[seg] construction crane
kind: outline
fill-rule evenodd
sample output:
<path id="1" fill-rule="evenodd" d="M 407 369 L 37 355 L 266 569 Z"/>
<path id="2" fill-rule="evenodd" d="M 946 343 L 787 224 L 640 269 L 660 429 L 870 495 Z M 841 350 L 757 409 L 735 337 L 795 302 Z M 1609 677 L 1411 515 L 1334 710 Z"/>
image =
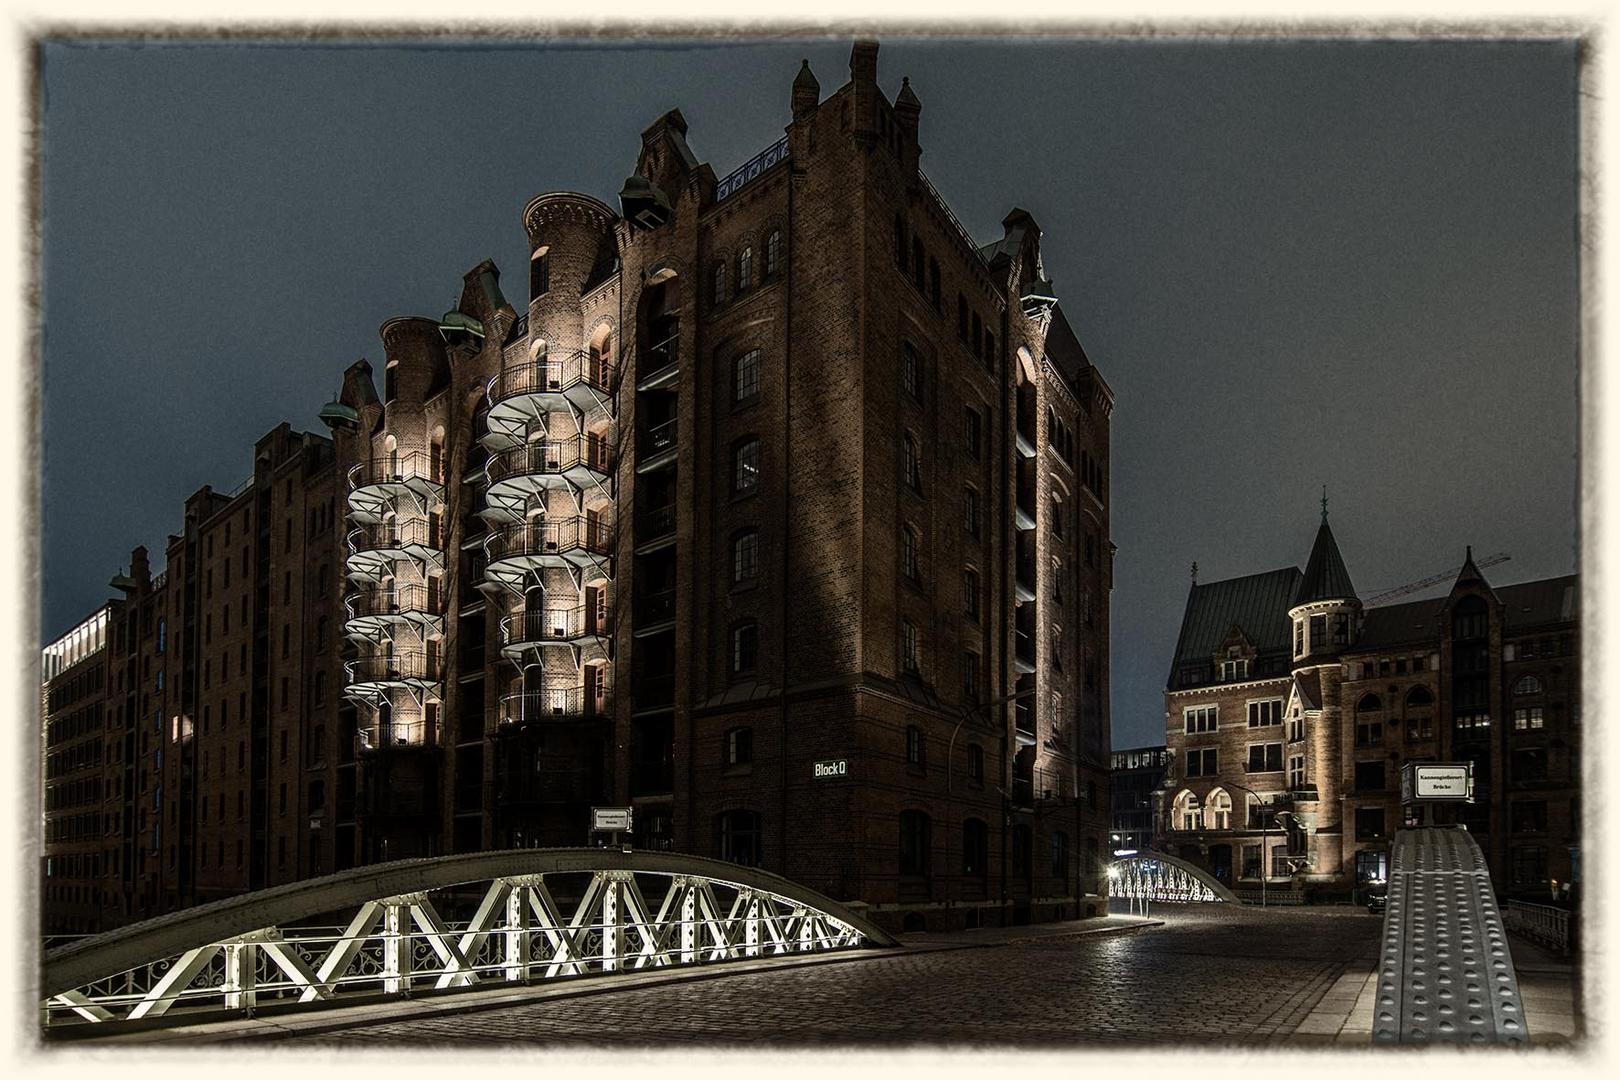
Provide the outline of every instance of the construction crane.
<path id="1" fill-rule="evenodd" d="M 1425 589 L 1454 579 L 1463 568 L 1459 567 L 1384 591 L 1364 599 L 1364 606 L 1375 606 Z M 1510 560 L 1510 553 L 1500 552 L 1475 561 L 1475 568 L 1481 569 Z"/>

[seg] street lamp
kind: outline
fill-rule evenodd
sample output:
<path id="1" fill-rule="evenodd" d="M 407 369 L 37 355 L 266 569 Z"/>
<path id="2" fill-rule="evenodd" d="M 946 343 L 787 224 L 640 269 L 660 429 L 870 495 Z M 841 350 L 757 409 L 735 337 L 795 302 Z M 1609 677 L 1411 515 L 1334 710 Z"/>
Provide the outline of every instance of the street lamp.
<path id="1" fill-rule="evenodd" d="M 1292 816 L 1290 811 L 1276 811 L 1268 814 L 1262 813 L 1262 850 L 1260 870 L 1262 908 L 1267 907 L 1267 885 L 1269 874 L 1268 860 L 1270 851 L 1269 838 L 1269 826 L 1272 819 L 1276 818 L 1280 824 L 1281 817 L 1285 814 Z M 1242 791 L 1255 798 L 1264 807 L 1269 808 L 1272 802 L 1246 786 L 1228 781 L 1224 785 Z"/>

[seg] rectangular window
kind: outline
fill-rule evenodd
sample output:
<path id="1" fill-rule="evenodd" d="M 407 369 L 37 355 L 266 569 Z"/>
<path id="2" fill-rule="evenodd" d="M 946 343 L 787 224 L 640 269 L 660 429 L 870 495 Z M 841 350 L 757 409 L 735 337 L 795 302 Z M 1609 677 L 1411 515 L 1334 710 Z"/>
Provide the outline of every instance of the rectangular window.
<path id="1" fill-rule="evenodd" d="M 1251 773 L 1260 772 L 1282 772 L 1282 743 L 1268 743 L 1266 744 L 1249 744 L 1246 771 Z"/>
<path id="2" fill-rule="evenodd" d="M 754 349 L 743 354 L 736 360 L 734 384 L 734 401 L 740 403 L 756 397 L 760 391 L 760 350 Z"/>
<path id="3" fill-rule="evenodd" d="M 1215 748 L 1195 749 L 1187 751 L 1187 773 L 1188 777 L 1201 776 L 1213 776 L 1217 774 L 1217 752 Z"/>
<path id="4" fill-rule="evenodd" d="M 1296 620 L 1294 626 L 1294 656 L 1298 657 L 1304 654 L 1304 625 L 1302 620 Z"/>
<path id="5" fill-rule="evenodd" d="M 1546 848 L 1539 847 L 1516 847 L 1512 850 L 1511 861 L 1513 883 L 1517 885 L 1535 885 L 1544 883 L 1548 879 Z"/>
<path id="6" fill-rule="evenodd" d="M 1379 839 L 1384 836 L 1384 809 L 1380 807 L 1360 807 L 1355 810 L 1355 835 L 1357 840 L 1368 840 Z"/>
<path id="7" fill-rule="evenodd" d="M 1283 699 L 1274 699 L 1263 701 L 1256 701 L 1247 703 L 1248 713 L 1248 726 L 1252 728 L 1270 726 L 1276 726 L 1282 724 Z"/>
<path id="8" fill-rule="evenodd" d="M 920 670 L 919 643 L 917 626 L 908 620 L 903 620 L 901 628 L 901 664 L 904 671 L 911 674 L 918 674 Z"/>
<path id="9" fill-rule="evenodd" d="M 1304 785 L 1305 777 L 1305 759 L 1303 755 L 1291 755 L 1288 760 L 1288 785 L 1290 789 L 1298 789 Z"/>
<path id="10" fill-rule="evenodd" d="M 752 729 L 747 727 L 733 728 L 727 733 L 725 763 L 729 766 L 739 766 L 752 764 Z"/>
<path id="11" fill-rule="evenodd" d="M 1356 727 L 1356 746 L 1360 747 L 1381 745 L 1383 740 L 1383 727 L 1381 722 L 1371 722 L 1369 723 L 1358 723 Z"/>
<path id="12" fill-rule="evenodd" d="M 923 392 L 923 378 L 921 357 L 908 342 L 902 346 L 902 369 L 903 387 L 908 396 L 920 402 Z"/>
<path id="13" fill-rule="evenodd" d="M 1271 861 L 1270 876 L 1273 880 L 1291 877 L 1291 871 L 1289 865 L 1288 851 L 1286 845 L 1274 845 L 1271 849 Z"/>
<path id="14" fill-rule="evenodd" d="M 1514 710 L 1514 732 L 1521 732 L 1544 729 L 1544 721 L 1543 706 L 1521 708 Z"/>
<path id="15" fill-rule="evenodd" d="M 962 573 L 963 605 L 964 615 L 972 621 L 977 622 L 980 617 L 980 603 L 977 573 L 971 569 L 964 569 Z"/>
<path id="16" fill-rule="evenodd" d="M 1516 782 L 1528 782 L 1543 781 L 1547 779 L 1546 749 L 1539 747 L 1515 749 L 1512 754 L 1512 769 L 1511 778 Z"/>
<path id="17" fill-rule="evenodd" d="M 926 743 L 925 736 L 920 727 L 913 725 L 907 728 L 906 739 L 906 760 L 908 765 L 919 767 L 926 767 Z"/>
<path id="18" fill-rule="evenodd" d="M 1364 761 L 1355 763 L 1355 790 L 1360 791 L 1380 791 L 1385 789 L 1385 770 L 1383 761 Z"/>
<path id="19" fill-rule="evenodd" d="M 978 492 L 972 486 L 964 488 L 964 527 L 969 534 L 975 537 L 979 537 L 980 521 Z"/>
<path id="20" fill-rule="evenodd" d="M 1218 730 L 1218 705 L 1208 705 L 1189 708 L 1184 709 L 1185 732 L 1191 734 L 1213 732 Z"/>
<path id="21" fill-rule="evenodd" d="M 1245 659 L 1233 659 L 1220 662 L 1220 681 L 1227 682 L 1247 680 L 1249 671 L 1249 661 Z"/>
<path id="22" fill-rule="evenodd" d="M 1314 649 L 1326 646 L 1327 623 L 1325 614 L 1310 615 L 1310 645 Z"/>
<path id="23" fill-rule="evenodd" d="M 1542 801 L 1518 801 L 1511 804 L 1512 831 L 1519 832 L 1541 833 L 1546 831 L 1546 803 Z"/>
<path id="24" fill-rule="evenodd" d="M 733 493 L 739 495 L 755 491 L 759 485 L 760 467 L 760 442 L 756 439 L 751 439 L 738 446 L 734 452 Z"/>
<path id="25" fill-rule="evenodd" d="M 970 405 L 965 407 L 964 420 L 964 439 L 968 455 L 975 460 L 980 459 L 982 452 L 982 433 L 981 429 L 982 419 L 980 412 L 974 407 Z"/>
<path id="26" fill-rule="evenodd" d="M 976 705 L 979 700 L 979 657 L 971 652 L 964 652 L 962 661 L 963 667 L 963 700 L 966 705 Z"/>
<path id="27" fill-rule="evenodd" d="M 1241 877 L 1247 879 L 1259 879 L 1261 866 L 1261 846 L 1257 844 L 1247 844 L 1242 846 L 1242 856 Z"/>

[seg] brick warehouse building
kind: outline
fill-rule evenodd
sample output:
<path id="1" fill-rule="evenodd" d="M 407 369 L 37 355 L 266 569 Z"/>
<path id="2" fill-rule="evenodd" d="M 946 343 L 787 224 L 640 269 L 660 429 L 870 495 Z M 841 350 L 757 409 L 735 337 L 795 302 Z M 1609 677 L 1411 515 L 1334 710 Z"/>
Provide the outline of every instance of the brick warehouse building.
<path id="1" fill-rule="evenodd" d="M 1418 823 L 1400 804 L 1400 773 L 1405 762 L 1473 761 L 1476 803 L 1436 807 L 1434 822 L 1465 824 L 1484 848 L 1498 892 L 1535 898 L 1578 874 L 1580 761 L 1578 579 L 1573 575 L 1492 588 L 1469 555 L 1448 596 L 1362 609 L 1324 514 L 1305 572 L 1293 567 L 1203 585 L 1193 584 L 1165 694 L 1170 773 L 1161 789 L 1163 811 L 1157 847 L 1204 866 L 1243 892 L 1259 889 L 1263 866 L 1273 895 L 1341 897 L 1388 873 L 1387 850 L 1395 828 Z"/>
<path id="2" fill-rule="evenodd" d="M 587 194 L 542 194 L 522 214 L 531 253 L 525 310 L 510 305 L 493 262 L 472 268 L 452 312 L 384 323 L 382 385 L 360 360 L 322 414 L 332 438 L 278 429 L 259 442 L 253 478 L 232 496 L 197 492 L 155 578 L 138 548 L 108 614 L 109 744 L 119 743 L 125 784 L 110 800 L 100 877 L 59 883 L 101 892 L 107 919 L 121 920 L 371 861 L 488 848 L 585 843 L 590 805 L 633 805 L 636 844 L 759 864 L 841 899 L 859 900 L 890 925 L 943 927 L 1078 914 L 1098 891 L 1108 829 L 1108 620 L 1112 554 L 1106 486 L 1112 394 L 1085 354 L 1042 273 L 1039 226 L 1015 208 L 994 243 L 975 244 L 918 167 L 920 102 L 906 83 L 891 104 L 876 84 L 876 44 L 858 43 L 847 84 L 824 101 L 807 64 L 792 83 L 787 135 L 723 180 L 692 155 L 679 111 L 649 126 L 617 211 Z"/>

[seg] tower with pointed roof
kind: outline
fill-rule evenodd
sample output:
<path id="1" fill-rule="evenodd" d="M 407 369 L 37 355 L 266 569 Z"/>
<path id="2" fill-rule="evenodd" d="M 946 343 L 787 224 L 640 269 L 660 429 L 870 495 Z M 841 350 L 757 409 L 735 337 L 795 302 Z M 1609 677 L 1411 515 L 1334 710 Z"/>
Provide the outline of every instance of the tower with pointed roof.
<path id="1" fill-rule="evenodd" d="M 1334 660 L 1356 641 L 1361 605 L 1330 527 L 1324 496 L 1322 517 L 1304 573 L 1295 590 L 1289 612 L 1293 628 L 1293 661 L 1296 670 Z"/>

